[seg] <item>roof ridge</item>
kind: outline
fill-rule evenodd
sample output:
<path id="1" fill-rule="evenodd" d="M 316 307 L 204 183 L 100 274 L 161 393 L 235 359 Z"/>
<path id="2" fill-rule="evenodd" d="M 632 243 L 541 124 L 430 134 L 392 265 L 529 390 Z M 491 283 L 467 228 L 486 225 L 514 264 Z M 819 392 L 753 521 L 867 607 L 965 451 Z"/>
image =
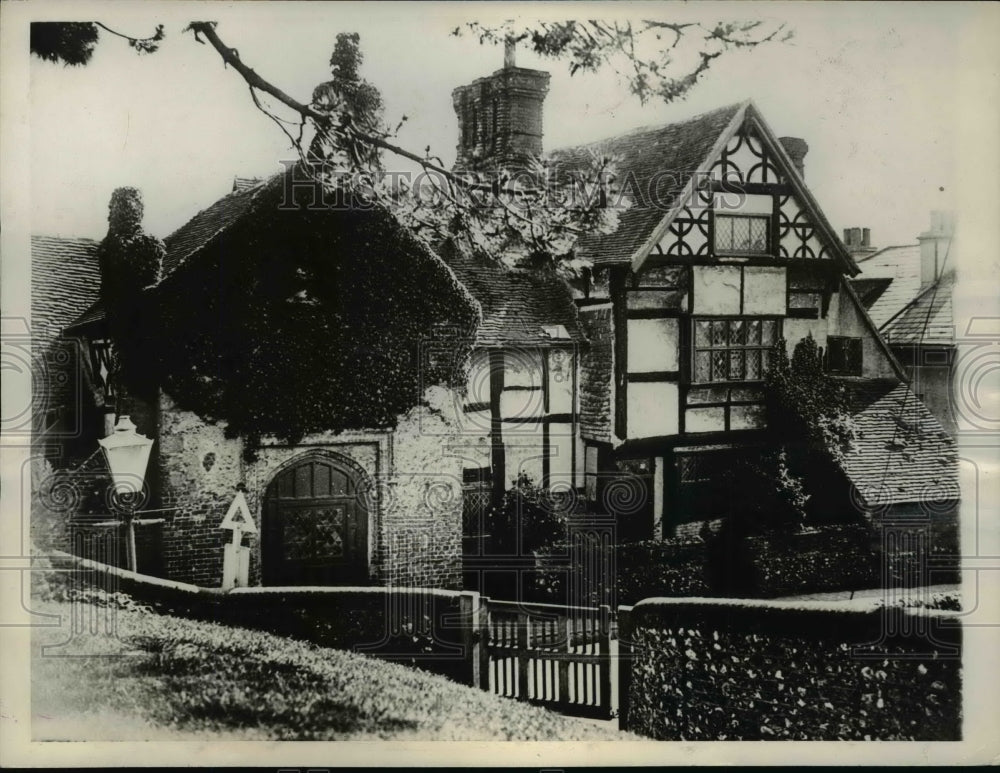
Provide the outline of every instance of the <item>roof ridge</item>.
<path id="1" fill-rule="evenodd" d="M 636 135 L 660 131 L 669 127 L 682 125 L 701 120 L 711 115 L 731 110 L 735 111 L 753 102 L 748 98 L 740 102 L 733 103 L 696 114 L 683 119 L 659 123 L 651 123 L 616 134 L 603 137 L 599 139 L 574 145 L 570 145 L 552 149 L 547 154 L 583 149 L 609 142 Z"/>
<path id="2" fill-rule="evenodd" d="M 855 257 L 855 263 L 862 263 L 880 255 L 886 251 L 889 250 L 919 247 L 919 243 L 915 244 L 889 245 L 879 248 L 875 252 L 868 254 L 863 257 Z"/>

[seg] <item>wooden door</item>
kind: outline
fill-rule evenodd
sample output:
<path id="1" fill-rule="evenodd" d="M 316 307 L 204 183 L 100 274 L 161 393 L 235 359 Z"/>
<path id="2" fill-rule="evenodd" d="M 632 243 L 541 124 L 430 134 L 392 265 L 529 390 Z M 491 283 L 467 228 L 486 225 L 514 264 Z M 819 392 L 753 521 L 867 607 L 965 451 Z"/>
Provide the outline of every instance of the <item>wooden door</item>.
<path id="1" fill-rule="evenodd" d="M 262 580 L 265 585 L 331 585 L 368 584 L 368 546 L 367 511 L 359 494 L 359 474 L 348 464 L 322 457 L 310 457 L 280 472 L 270 484 L 264 498 L 262 533 Z"/>

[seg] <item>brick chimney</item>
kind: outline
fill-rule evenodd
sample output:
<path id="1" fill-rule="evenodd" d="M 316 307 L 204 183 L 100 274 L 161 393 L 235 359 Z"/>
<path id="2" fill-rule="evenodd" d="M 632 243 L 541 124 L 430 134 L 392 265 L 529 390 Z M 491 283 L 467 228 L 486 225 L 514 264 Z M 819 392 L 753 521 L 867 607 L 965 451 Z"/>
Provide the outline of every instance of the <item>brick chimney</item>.
<path id="1" fill-rule="evenodd" d="M 809 148 L 805 140 L 795 137 L 780 137 L 779 141 L 790 158 L 799 176 L 804 180 L 804 159 L 808 152 Z"/>
<path id="2" fill-rule="evenodd" d="M 452 96 L 459 123 L 459 138 L 455 168 L 459 170 L 490 170 L 502 165 L 511 168 L 523 168 L 530 157 L 542 154 L 542 107 L 548 89 L 550 76 L 547 72 L 517 67 L 514 60 L 514 43 L 509 41 L 505 48 L 504 67 L 490 75 L 454 89 Z"/>
<path id="3" fill-rule="evenodd" d="M 856 227 L 843 229 L 843 241 L 848 251 L 852 257 L 874 253 L 878 249 L 870 244 L 870 228 L 861 228 Z"/>
<path id="4" fill-rule="evenodd" d="M 939 278 L 945 269 L 945 259 L 948 253 L 955 226 L 953 213 L 944 211 L 932 211 L 930 229 L 917 237 L 920 245 L 921 267 L 921 285 L 926 286 L 931 284 Z"/>

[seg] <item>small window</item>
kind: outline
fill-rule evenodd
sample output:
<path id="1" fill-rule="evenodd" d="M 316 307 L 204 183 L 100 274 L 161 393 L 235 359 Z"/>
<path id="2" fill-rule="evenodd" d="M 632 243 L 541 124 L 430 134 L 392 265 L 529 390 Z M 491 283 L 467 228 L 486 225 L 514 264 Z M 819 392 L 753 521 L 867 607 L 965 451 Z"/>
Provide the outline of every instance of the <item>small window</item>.
<path id="1" fill-rule="evenodd" d="M 716 253 L 729 254 L 733 253 L 742 254 L 768 254 L 768 217 L 750 216 L 716 215 L 714 244 Z"/>
<path id="2" fill-rule="evenodd" d="M 861 376 L 863 360 L 862 338 L 856 337 L 828 337 L 827 369 L 831 374 L 855 376 Z"/>

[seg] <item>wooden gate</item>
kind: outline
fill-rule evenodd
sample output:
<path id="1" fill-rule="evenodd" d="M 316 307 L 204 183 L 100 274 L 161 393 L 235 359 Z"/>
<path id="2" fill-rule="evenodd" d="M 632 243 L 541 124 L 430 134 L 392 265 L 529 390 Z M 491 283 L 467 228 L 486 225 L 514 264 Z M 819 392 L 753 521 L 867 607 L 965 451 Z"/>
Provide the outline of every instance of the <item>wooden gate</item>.
<path id="1" fill-rule="evenodd" d="M 481 673 L 482 687 L 495 694 L 533 703 L 570 715 L 606 719 L 612 716 L 612 694 L 610 608 L 606 606 L 595 608 L 522 603 L 482 598 L 485 615 Z"/>

